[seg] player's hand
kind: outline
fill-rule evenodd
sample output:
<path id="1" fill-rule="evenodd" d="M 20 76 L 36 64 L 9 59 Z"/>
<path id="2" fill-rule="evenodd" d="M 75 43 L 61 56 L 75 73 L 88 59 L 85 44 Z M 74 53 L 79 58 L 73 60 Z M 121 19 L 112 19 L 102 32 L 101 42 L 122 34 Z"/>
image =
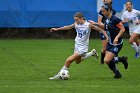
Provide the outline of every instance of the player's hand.
<path id="1" fill-rule="evenodd" d="M 115 47 L 118 43 L 118 38 L 115 38 L 113 44 Z"/>
<path id="2" fill-rule="evenodd" d="M 124 18 L 126 19 L 123 21 L 128 22 L 129 21 L 128 18 Z"/>
<path id="3" fill-rule="evenodd" d="M 106 37 L 107 42 L 109 42 L 109 37 Z"/>
<path id="4" fill-rule="evenodd" d="M 51 27 L 50 32 L 57 31 L 57 28 L 52 28 Z"/>

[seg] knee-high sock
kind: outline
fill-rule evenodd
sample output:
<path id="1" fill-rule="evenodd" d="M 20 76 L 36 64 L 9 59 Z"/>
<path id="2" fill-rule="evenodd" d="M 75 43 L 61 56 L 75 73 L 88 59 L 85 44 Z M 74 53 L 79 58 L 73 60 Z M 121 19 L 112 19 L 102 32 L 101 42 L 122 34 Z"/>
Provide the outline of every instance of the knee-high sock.
<path id="1" fill-rule="evenodd" d="M 101 52 L 101 62 L 104 62 L 105 53 Z"/>
<path id="2" fill-rule="evenodd" d="M 108 63 L 108 67 L 116 74 L 120 73 L 119 72 L 115 64 L 114 59 L 113 59 Z"/>
<path id="3" fill-rule="evenodd" d="M 138 47 L 136 43 L 134 42 L 132 45 L 132 46 L 137 53 L 138 51 Z"/>
<path id="4" fill-rule="evenodd" d="M 86 59 L 94 54 L 92 53 L 94 52 L 89 52 L 87 53 L 86 54 L 83 58 L 82 56 L 82 60 Z"/>

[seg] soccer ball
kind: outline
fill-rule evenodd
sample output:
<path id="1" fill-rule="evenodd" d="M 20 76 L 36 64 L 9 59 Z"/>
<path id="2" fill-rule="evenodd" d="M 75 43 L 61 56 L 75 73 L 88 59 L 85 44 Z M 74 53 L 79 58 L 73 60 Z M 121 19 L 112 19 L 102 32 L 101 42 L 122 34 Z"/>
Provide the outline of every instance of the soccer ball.
<path id="1" fill-rule="evenodd" d="M 63 80 L 68 80 L 70 76 L 69 73 L 69 71 L 65 70 L 61 70 L 59 73 L 59 78 Z"/>

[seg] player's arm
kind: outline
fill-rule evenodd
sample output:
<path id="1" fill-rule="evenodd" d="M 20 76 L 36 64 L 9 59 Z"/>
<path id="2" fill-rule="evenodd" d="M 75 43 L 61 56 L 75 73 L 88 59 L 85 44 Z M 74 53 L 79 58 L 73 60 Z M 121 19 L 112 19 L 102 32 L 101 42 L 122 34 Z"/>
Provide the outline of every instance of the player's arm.
<path id="1" fill-rule="evenodd" d="M 116 25 L 120 30 L 118 34 L 115 38 L 113 43 L 114 45 L 118 43 L 118 40 L 121 36 L 122 38 L 122 36 L 125 31 L 125 29 L 121 21 L 120 23 L 119 23 Z"/>
<path id="2" fill-rule="evenodd" d="M 99 15 L 98 18 L 98 23 L 99 27 L 103 28 L 104 30 L 104 23 L 103 25 L 102 20 L 103 16 Z"/>
<path id="3" fill-rule="evenodd" d="M 91 24 L 88 26 L 92 29 L 102 32 L 105 36 L 107 40 L 109 39 L 107 33 L 106 35 L 106 31 L 102 29 L 101 28 Z"/>
<path id="4" fill-rule="evenodd" d="M 74 28 L 75 27 L 75 23 L 72 24 L 67 26 L 66 26 L 58 28 L 53 28 L 50 30 L 51 32 L 54 31 L 64 30 L 68 30 Z"/>

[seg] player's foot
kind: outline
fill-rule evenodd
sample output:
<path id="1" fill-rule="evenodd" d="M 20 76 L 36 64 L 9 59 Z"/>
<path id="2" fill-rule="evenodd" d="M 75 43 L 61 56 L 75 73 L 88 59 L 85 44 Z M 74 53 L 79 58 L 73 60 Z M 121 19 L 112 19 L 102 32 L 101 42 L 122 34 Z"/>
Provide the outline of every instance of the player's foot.
<path id="1" fill-rule="evenodd" d="M 136 52 L 135 54 L 135 58 L 139 58 L 139 52 Z"/>
<path id="2" fill-rule="evenodd" d="M 124 64 L 124 68 L 127 69 L 128 67 L 128 60 L 127 56 L 122 56 L 122 63 Z"/>
<path id="3" fill-rule="evenodd" d="M 121 78 L 121 74 L 120 73 L 116 73 L 118 74 L 115 74 L 114 78 L 117 79 Z"/>
<path id="4" fill-rule="evenodd" d="M 98 54 L 96 50 L 97 49 L 94 49 L 90 52 L 93 52 L 93 55 L 92 56 L 96 57 L 98 60 Z"/>
<path id="5" fill-rule="evenodd" d="M 54 76 L 49 78 L 51 80 L 59 79 L 59 75 L 58 74 Z"/>

